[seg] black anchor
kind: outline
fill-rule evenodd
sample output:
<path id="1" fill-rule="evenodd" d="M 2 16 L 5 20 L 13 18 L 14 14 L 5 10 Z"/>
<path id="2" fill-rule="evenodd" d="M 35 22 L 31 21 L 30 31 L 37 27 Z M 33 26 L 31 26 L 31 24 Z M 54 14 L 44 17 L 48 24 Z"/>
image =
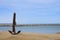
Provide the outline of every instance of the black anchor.
<path id="1" fill-rule="evenodd" d="M 18 31 L 17 34 L 15 29 L 16 23 L 16 13 L 14 13 L 13 18 L 12 30 L 11 32 L 9 29 L 9 33 L 13 34 L 11 35 L 16 35 L 20 33 L 22 31 Z"/>

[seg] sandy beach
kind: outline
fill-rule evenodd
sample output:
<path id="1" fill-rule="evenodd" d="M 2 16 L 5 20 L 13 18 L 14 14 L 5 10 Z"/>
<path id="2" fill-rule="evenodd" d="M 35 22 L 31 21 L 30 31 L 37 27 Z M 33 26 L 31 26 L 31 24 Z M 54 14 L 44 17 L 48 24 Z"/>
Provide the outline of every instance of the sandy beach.
<path id="1" fill-rule="evenodd" d="M 60 40 L 60 34 L 42 34 L 32 33 L 28 33 L 26 32 L 27 33 L 23 32 L 25 33 L 21 32 L 20 34 L 16 35 L 12 35 L 8 32 L 0 32 L 0 40 Z"/>

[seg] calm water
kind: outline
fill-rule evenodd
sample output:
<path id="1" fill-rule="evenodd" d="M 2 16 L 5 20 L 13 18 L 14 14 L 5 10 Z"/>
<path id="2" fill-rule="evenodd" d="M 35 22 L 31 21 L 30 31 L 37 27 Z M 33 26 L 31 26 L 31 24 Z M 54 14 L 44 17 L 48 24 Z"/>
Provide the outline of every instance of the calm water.
<path id="1" fill-rule="evenodd" d="M 27 32 L 40 33 L 47 34 L 51 34 L 55 33 L 60 32 L 60 26 L 19 26 L 21 27 L 16 27 L 16 31 L 21 30 L 23 32 Z M 12 27 L 0 27 L 0 31 L 7 31 L 12 29 Z"/>

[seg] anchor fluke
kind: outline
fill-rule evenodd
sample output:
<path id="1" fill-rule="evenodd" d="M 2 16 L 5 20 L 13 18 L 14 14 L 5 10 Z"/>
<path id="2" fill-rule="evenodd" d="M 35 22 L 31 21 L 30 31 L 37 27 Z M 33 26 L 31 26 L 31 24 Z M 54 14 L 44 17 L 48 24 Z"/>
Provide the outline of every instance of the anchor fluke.
<path id="1" fill-rule="evenodd" d="M 12 30 L 11 32 L 9 29 L 9 33 L 13 34 L 11 35 L 16 35 L 20 33 L 22 31 L 18 31 L 17 34 L 15 30 L 16 22 L 16 13 L 14 13 L 13 18 Z"/>
<path id="2" fill-rule="evenodd" d="M 19 32 L 15 33 L 9 30 L 9 33 L 13 34 L 11 35 L 16 35 L 20 33 L 22 31 L 17 31 Z"/>

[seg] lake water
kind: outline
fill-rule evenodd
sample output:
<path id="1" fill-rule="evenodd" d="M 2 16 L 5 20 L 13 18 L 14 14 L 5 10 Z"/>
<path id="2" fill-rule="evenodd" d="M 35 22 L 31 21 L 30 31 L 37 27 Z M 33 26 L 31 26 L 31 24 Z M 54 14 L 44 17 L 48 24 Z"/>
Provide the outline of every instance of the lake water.
<path id="1" fill-rule="evenodd" d="M 22 30 L 20 31 L 23 32 L 31 32 L 36 33 L 49 34 L 53 34 L 59 32 L 60 32 L 60 26 L 19 26 L 21 27 L 16 27 L 16 31 Z M 12 27 L 0 27 L 0 31 L 7 31 L 12 29 Z"/>

